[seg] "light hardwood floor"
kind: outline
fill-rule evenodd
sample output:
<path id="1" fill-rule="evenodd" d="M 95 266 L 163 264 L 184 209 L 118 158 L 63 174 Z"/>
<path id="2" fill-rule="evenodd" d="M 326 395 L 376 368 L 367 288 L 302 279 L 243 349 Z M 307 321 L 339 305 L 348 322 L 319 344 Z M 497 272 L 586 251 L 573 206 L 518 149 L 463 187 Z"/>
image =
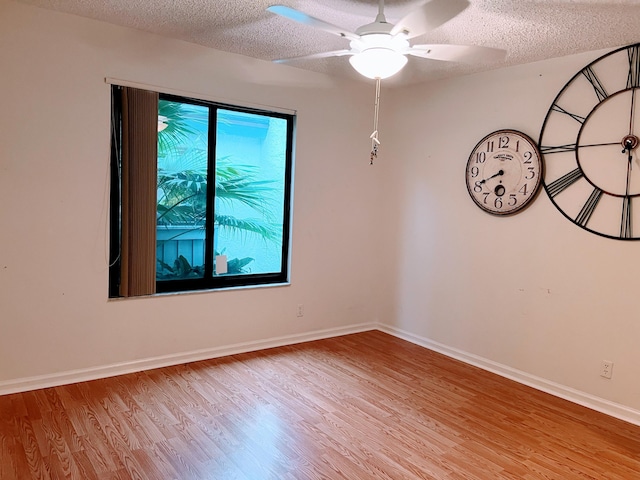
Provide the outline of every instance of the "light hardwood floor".
<path id="1" fill-rule="evenodd" d="M 640 428 L 521 385 L 377 331 L 358 334 L 99 380 L 0 397 L 0 479 L 253 479 L 609 479 L 640 479 Z"/>

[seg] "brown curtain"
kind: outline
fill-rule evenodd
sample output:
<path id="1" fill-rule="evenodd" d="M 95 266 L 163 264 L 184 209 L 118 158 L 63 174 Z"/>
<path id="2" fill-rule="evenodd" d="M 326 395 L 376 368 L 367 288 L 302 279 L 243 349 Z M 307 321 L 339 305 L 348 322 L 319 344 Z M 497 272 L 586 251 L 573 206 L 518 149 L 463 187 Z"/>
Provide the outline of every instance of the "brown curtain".
<path id="1" fill-rule="evenodd" d="M 124 87 L 122 93 L 122 140 L 121 245 L 121 270 L 120 295 L 125 297 L 154 294 L 156 282 L 156 217 L 158 93 L 154 92 Z"/>

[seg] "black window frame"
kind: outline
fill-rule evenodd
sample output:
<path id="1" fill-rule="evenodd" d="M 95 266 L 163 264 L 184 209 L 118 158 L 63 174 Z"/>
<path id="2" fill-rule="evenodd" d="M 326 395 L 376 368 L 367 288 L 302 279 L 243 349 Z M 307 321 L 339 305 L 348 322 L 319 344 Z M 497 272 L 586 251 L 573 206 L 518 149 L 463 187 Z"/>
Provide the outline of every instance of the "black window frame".
<path id="1" fill-rule="evenodd" d="M 291 114 L 224 103 L 171 94 L 159 93 L 159 99 L 202 106 L 209 108 L 209 127 L 207 189 L 207 206 L 205 226 L 205 239 L 204 274 L 202 278 L 190 278 L 170 280 L 156 280 L 156 294 L 189 292 L 240 287 L 285 284 L 289 282 L 289 267 L 290 251 L 294 142 L 296 115 Z M 216 142 L 217 136 L 216 113 L 219 109 L 283 119 L 287 121 L 283 200 L 282 247 L 280 272 L 251 274 L 253 273 L 213 275 L 214 247 L 213 237 L 214 233 L 215 162 Z M 119 290 L 121 266 L 120 262 L 121 240 L 121 171 L 119 146 L 121 145 L 122 129 L 121 90 L 117 85 L 112 85 L 112 126 L 111 145 L 110 238 L 109 298 L 122 298 Z"/>

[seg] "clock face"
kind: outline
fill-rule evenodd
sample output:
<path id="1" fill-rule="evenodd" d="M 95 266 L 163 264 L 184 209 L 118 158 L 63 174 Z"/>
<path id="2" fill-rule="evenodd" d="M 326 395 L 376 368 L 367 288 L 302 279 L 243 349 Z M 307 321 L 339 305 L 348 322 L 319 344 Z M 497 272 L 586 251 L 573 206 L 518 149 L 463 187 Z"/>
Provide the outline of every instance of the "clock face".
<path id="1" fill-rule="evenodd" d="M 554 204 L 569 220 L 586 230 L 606 237 L 624 240 L 640 240 L 640 164 L 639 157 L 640 111 L 640 43 L 613 51 L 599 58 L 578 72 L 563 88 L 553 102 L 547 114 L 540 135 L 540 150 L 545 160 L 544 188 Z"/>
<path id="2" fill-rule="evenodd" d="M 537 146 L 526 134 L 513 130 L 499 130 L 488 135 L 479 142 L 473 150 L 468 160 L 466 170 L 466 181 L 468 192 L 478 207 L 489 213 L 497 215 L 509 215 L 522 210 L 533 200 L 541 183 L 542 167 L 541 159 Z"/>

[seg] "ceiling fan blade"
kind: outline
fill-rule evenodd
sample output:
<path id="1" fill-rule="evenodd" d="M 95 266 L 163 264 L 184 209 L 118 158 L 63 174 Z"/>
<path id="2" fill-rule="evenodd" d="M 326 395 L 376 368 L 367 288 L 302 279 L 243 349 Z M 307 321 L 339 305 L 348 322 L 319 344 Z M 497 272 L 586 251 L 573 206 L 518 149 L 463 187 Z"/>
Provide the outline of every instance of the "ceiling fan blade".
<path id="1" fill-rule="evenodd" d="M 354 53 L 350 50 L 340 50 L 336 51 L 323 52 L 307 55 L 273 60 L 274 63 L 286 63 L 290 61 L 316 59 L 341 56 L 350 55 Z"/>
<path id="2" fill-rule="evenodd" d="M 408 54 L 419 57 L 443 61 L 448 61 L 466 63 L 484 63 L 500 61 L 504 59 L 506 55 L 506 50 L 488 47 L 477 46 L 457 45 L 438 44 L 434 45 L 415 45 L 406 51 Z"/>
<path id="3" fill-rule="evenodd" d="M 265 10 L 290 20 L 306 25 L 323 30 L 330 33 L 352 40 L 357 40 L 361 36 L 324 21 L 310 16 L 302 12 L 286 6 L 280 5 L 274 5 L 269 7 Z"/>
<path id="4" fill-rule="evenodd" d="M 436 28 L 456 16 L 469 6 L 469 1 L 465 0 L 431 0 L 409 13 L 398 22 L 391 31 L 392 36 L 401 32 L 406 32 L 408 38 L 413 38 Z"/>

